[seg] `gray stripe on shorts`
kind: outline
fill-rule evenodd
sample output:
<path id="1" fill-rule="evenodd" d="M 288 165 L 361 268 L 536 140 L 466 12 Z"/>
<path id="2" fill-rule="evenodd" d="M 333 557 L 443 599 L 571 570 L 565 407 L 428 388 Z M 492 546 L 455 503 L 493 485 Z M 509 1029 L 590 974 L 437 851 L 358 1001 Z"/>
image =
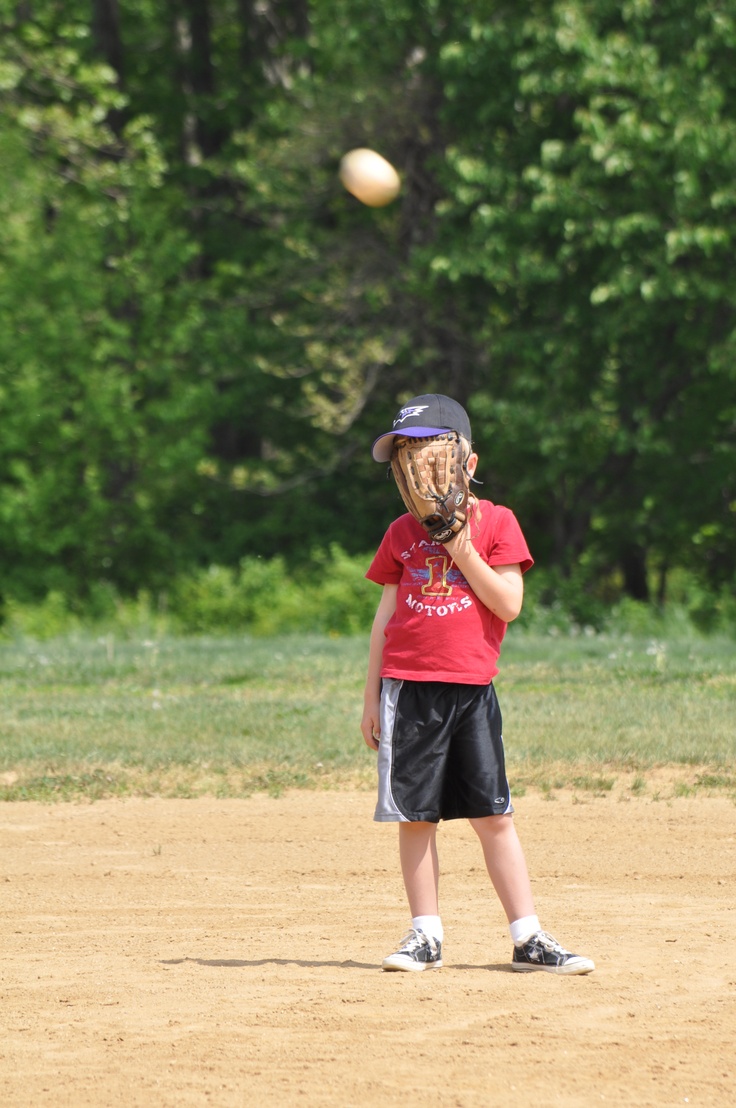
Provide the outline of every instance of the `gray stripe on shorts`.
<path id="1" fill-rule="evenodd" d="M 406 816 L 400 811 L 394 799 L 391 787 L 393 760 L 393 735 L 398 698 L 403 683 L 401 679 L 383 678 L 382 685 L 380 707 L 380 719 L 381 731 L 377 761 L 378 783 L 378 798 L 373 821 L 382 822 L 410 822 Z"/>

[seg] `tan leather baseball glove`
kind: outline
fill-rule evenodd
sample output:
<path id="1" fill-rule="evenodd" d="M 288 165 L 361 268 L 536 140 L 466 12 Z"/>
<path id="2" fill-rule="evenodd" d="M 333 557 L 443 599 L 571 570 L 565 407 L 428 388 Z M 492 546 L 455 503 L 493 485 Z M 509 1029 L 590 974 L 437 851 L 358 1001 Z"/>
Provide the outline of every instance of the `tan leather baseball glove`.
<path id="1" fill-rule="evenodd" d="M 446 543 L 465 526 L 467 520 L 469 492 L 469 476 L 464 465 L 467 460 L 462 440 L 455 431 L 429 438 L 396 438 L 391 460 L 391 468 L 406 508 L 426 530 L 431 538 L 440 543 Z"/>

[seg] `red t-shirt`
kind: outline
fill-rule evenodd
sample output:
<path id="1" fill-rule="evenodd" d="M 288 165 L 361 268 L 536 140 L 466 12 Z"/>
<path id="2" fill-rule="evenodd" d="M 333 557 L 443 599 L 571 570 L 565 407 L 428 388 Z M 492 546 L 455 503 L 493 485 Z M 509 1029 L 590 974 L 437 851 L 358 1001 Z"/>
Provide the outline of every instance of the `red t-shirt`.
<path id="1" fill-rule="evenodd" d="M 464 684 L 487 684 L 498 672 L 497 662 L 507 625 L 480 602 L 442 544 L 433 542 L 419 523 L 407 512 L 390 525 L 366 574 L 376 584 L 398 584 L 396 610 L 386 626 L 381 676 L 418 681 L 439 681 Z M 516 516 L 509 509 L 484 500 L 477 503 L 469 521 L 474 546 L 489 565 L 520 564 L 523 573 L 534 564 Z"/>

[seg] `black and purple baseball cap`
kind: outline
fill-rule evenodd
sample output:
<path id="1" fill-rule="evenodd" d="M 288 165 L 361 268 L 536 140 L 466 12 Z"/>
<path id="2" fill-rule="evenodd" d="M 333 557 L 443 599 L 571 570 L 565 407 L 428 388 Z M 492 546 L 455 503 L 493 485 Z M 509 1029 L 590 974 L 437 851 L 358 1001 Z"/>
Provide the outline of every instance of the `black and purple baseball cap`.
<path id="1" fill-rule="evenodd" d="M 372 447 L 372 455 L 375 461 L 385 462 L 390 460 L 396 436 L 423 438 L 456 430 L 470 442 L 471 434 L 469 418 L 463 407 L 451 398 L 441 394 L 424 394 L 413 398 L 403 405 L 393 422 L 393 429 L 377 438 Z"/>

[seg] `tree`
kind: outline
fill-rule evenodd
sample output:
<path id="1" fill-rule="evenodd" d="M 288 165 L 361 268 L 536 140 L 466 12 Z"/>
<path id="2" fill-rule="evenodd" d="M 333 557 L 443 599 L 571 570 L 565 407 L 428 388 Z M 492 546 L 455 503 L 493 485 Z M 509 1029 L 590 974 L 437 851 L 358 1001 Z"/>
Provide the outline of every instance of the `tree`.
<path id="1" fill-rule="evenodd" d="M 173 221 L 171 195 L 161 199 L 163 163 L 156 140 L 143 118 L 120 120 L 124 104 L 115 72 L 88 57 L 89 27 L 47 5 L 34 18 L 4 14 L 2 160 L 7 187 L 0 190 L 5 208 L 0 229 L 0 381 L 4 433 L 0 450 L 0 509 L 4 522 L 3 575 L 9 585 L 33 593 L 55 586 L 79 593 L 103 577 L 129 589 L 160 577 L 181 559 L 181 537 L 194 538 L 192 478 L 182 477 L 200 455 L 205 431 L 200 420 L 212 391 L 209 381 L 189 373 L 189 353 L 202 309 L 181 277 L 196 259 L 197 247 Z M 166 525 L 177 517 L 179 542 Z M 113 112 L 119 126 L 108 123 Z"/>
<path id="2" fill-rule="evenodd" d="M 713 0 L 509 2 L 482 0 L 471 7 L 436 0 L 266 0 L 111 0 L 18 6 L 0 0 L 0 206 L 0 404 L 7 433 L 0 447 L 0 503 L 6 547 L 0 558 L 5 577 L 41 591 L 56 583 L 79 591 L 102 575 L 126 590 L 167 581 L 173 569 L 279 551 L 295 561 L 336 540 L 353 553 L 370 549 L 400 504 L 378 477 L 368 449 L 402 400 L 417 391 L 449 391 L 471 410 L 487 493 L 518 511 L 541 563 L 646 597 L 653 571 L 688 565 L 714 585 L 734 580 L 734 290 L 730 275 L 736 114 L 732 16 Z M 404 180 L 400 200 L 383 211 L 365 209 L 339 186 L 340 155 L 358 144 L 375 147 L 395 163 Z"/>
<path id="3" fill-rule="evenodd" d="M 442 226 L 443 247 L 429 263 L 441 285 L 482 287 L 486 305 L 478 313 L 477 334 L 494 353 L 492 377 L 474 397 L 476 412 L 489 419 L 488 444 L 495 449 L 495 475 L 501 489 L 512 489 L 532 522 L 541 553 L 570 572 L 581 561 L 595 577 L 619 564 L 630 593 L 647 596 L 647 564 L 689 564 L 716 581 L 734 578 L 723 554 L 734 537 L 734 288 L 731 275 L 736 89 L 728 44 L 733 42 L 734 20 L 715 3 L 643 2 L 624 4 L 572 2 L 536 5 L 524 22 L 502 17 L 502 9 L 443 54 L 457 141 L 450 155 L 452 199 Z M 486 73 L 502 73 L 501 94 L 491 101 L 482 85 Z M 485 126 L 461 133 L 462 119 L 482 117 Z"/>

